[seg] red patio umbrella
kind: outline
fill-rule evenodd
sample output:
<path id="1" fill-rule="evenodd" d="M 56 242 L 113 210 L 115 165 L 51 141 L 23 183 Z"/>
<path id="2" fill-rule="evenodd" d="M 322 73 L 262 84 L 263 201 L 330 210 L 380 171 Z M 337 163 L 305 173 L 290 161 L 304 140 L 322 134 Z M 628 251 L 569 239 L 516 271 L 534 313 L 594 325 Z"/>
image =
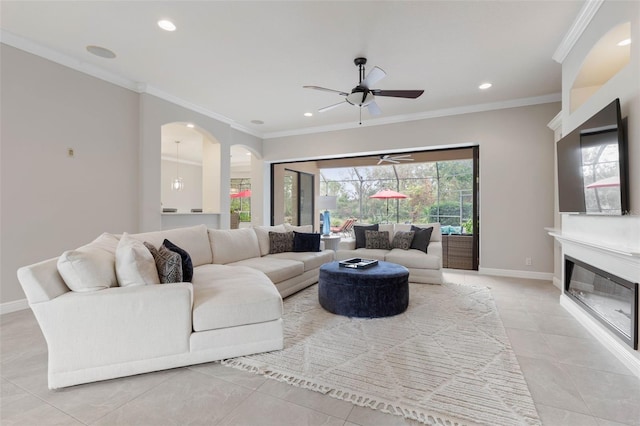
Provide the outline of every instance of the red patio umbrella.
<path id="1" fill-rule="evenodd" d="M 389 199 L 405 199 L 409 197 L 404 194 L 395 191 L 384 189 L 369 197 L 370 198 L 387 199 L 387 209 L 386 216 L 388 221 L 388 207 Z M 397 211 L 397 223 L 399 219 L 399 215 Z"/>
<path id="2" fill-rule="evenodd" d="M 249 188 L 248 190 L 244 190 L 237 193 L 234 193 L 230 194 L 230 197 L 233 198 L 247 198 L 251 197 L 251 191 Z"/>

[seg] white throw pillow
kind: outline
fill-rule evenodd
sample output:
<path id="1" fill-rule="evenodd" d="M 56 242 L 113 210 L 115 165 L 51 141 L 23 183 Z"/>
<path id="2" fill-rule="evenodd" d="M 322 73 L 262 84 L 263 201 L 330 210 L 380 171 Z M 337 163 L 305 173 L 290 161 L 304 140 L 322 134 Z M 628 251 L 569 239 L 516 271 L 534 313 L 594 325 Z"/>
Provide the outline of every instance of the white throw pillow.
<path id="1" fill-rule="evenodd" d="M 115 256 L 116 264 L 116 273 L 119 285 L 123 287 L 138 285 L 159 284 L 160 282 L 156 267 L 155 261 L 150 251 L 145 247 L 143 243 L 130 237 L 128 233 L 124 233 L 121 238 L 118 245 Z"/>
<path id="2" fill-rule="evenodd" d="M 115 267 L 115 255 L 101 248 L 83 247 L 76 250 L 65 251 L 59 258 L 57 264 L 58 271 L 67 285 L 72 291 L 79 292 L 87 292 L 105 289 L 113 286 L 117 286 L 117 281 Z"/>

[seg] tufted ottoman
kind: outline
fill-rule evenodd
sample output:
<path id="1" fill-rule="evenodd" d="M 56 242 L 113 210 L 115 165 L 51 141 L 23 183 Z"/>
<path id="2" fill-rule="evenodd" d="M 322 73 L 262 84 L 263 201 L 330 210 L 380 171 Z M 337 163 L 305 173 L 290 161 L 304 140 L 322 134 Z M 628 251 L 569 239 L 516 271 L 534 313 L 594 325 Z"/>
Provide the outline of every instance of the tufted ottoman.
<path id="1" fill-rule="evenodd" d="M 350 317 L 360 317 L 371 318 L 391 316 L 399 314 L 405 311 L 409 303 L 408 269 L 403 266 L 388 262 L 379 261 L 378 265 L 363 269 L 355 269 L 339 267 L 339 262 L 335 261 L 321 266 L 319 274 L 319 282 L 318 289 L 320 305 L 329 312 Z"/>

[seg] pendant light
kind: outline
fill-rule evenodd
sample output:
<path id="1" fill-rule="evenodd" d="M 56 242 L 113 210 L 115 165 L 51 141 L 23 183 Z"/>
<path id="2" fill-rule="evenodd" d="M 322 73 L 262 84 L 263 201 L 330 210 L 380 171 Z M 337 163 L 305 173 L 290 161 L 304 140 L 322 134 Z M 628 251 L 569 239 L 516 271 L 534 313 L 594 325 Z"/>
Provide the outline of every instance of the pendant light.
<path id="1" fill-rule="evenodd" d="M 171 190 L 174 191 L 182 191 L 184 188 L 184 184 L 183 180 L 179 175 L 179 147 L 180 141 L 175 141 L 176 145 L 176 178 L 172 180 L 171 185 Z"/>

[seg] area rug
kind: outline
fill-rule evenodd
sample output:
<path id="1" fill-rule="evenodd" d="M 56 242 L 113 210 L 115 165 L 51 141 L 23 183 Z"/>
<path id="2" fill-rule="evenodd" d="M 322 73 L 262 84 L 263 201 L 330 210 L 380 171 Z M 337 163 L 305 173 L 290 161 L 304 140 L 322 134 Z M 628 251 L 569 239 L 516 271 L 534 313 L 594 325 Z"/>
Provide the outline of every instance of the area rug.
<path id="1" fill-rule="evenodd" d="M 488 288 L 453 284 L 435 285 L 410 284 L 410 303 L 406 312 L 393 317 L 374 319 L 349 318 L 328 313 L 318 304 L 317 284 L 284 300 L 285 350 L 225 360 L 224 365 L 258 373 L 270 378 L 322 393 L 363 406 L 412 419 L 430 425 L 537 425 L 541 424 L 532 398 Z"/>

